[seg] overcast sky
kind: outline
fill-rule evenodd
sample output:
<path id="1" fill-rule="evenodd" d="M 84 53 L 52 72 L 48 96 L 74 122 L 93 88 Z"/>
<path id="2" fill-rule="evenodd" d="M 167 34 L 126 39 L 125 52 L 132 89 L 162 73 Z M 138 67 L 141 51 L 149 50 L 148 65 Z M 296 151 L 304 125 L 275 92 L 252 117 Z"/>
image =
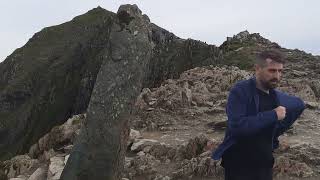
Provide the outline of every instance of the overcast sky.
<path id="1" fill-rule="evenodd" d="M 121 4 L 137 4 L 144 14 L 147 14 L 152 22 L 172 32 L 176 35 L 182 38 L 190 38 L 202 41 L 219 46 L 225 40 L 227 36 L 232 36 L 244 30 L 248 30 L 251 33 L 258 32 L 264 37 L 274 42 L 276 42 L 283 47 L 293 49 L 297 48 L 313 54 L 320 55 L 320 0 L 267 0 L 263 1 L 255 0 L 197 0 L 131 0 L 55 0 L 51 1 L 37 0 L 1 0 L 0 5 L 1 9 L 0 14 L 0 25 L 1 29 L 0 34 L 0 63 L 17 48 L 23 46 L 33 34 L 39 31 L 45 27 L 56 25 L 70 20 L 76 16 L 82 14 L 95 7 L 100 6 L 115 13 Z"/>

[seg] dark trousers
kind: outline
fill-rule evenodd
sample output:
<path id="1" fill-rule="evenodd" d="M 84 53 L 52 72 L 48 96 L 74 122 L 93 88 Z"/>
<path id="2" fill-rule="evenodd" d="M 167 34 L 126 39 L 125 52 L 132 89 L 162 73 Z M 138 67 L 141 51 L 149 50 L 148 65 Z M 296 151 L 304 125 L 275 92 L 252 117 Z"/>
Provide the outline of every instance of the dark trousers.
<path id="1" fill-rule="evenodd" d="M 272 168 L 227 168 L 229 167 L 225 168 L 225 180 L 272 180 Z"/>

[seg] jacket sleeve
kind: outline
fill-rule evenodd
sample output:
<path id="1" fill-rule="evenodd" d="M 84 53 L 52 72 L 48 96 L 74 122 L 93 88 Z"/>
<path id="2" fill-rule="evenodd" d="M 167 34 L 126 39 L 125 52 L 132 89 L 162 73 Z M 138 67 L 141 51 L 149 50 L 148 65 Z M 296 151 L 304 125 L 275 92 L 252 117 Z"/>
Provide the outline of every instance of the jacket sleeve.
<path id="1" fill-rule="evenodd" d="M 249 136 L 254 134 L 258 132 L 262 129 L 270 126 L 277 122 L 277 113 L 273 110 L 268 111 L 260 112 L 256 115 L 250 116 L 247 115 L 248 109 L 248 105 L 250 99 L 246 94 L 242 88 L 236 86 L 230 91 L 229 95 L 226 110 L 228 118 L 228 129 L 232 135 L 237 138 Z"/>
<path id="2" fill-rule="evenodd" d="M 291 96 L 285 94 L 281 94 L 277 97 L 279 97 L 280 105 L 286 107 L 286 116 L 282 121 L 278 121 L 276 125 L 276 134 L 275 132 L 276 137 L 280 136 L 281 135 L 290 128 L 290 127 L 300 115 L 301 115 L 305 108 L 305 104 L 304 103 L 301 99 L 297 97 Z"/>

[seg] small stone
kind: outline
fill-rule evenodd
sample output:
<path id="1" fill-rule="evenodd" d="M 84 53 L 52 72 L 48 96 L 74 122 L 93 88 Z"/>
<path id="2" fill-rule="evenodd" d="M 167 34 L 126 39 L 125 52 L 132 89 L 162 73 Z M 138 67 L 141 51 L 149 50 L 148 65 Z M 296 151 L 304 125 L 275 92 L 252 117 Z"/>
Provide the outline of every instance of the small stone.
<path id="1" fill-rule="evenodd" d="M 46 171 L 44 167 L 40 167 L 27 179 L 30 180 L 42 180 L 46 179 L 47 176 Z"/>
<path id="2" fill-rule="evenodd" d="M 156 108 L 150 108 L 152 107 L 148 108 L 147 107 L 147 111 L 151 111 L 155 109 Z"/>
<path id="3" fill-rule="evenodd" d="M 62 172 L 64 168 L 64 159 L 65 158 L 56 156 L 51 158 L 50 157 L 50 162 L 48 176 L 49 178 L 50 176 L 51 180 L 59 180 Z"/>
<path id="4" fill-rule="evenodd" d="M 146 154 L 142 151 L 141 151 L 136 154 L 139 156 L 144 156 Z"/>
<path id="5" fill-rule="evenodd" d="M 213 129 L 209 129 L 205 132 L 208 134 L 210 134 L 214 133 L 214 130 Z"/>
<path id="6" fill-rule="evenodd" d="M 306 108 L 311 109 L 319 109 L 320 107 L 320 103 L 314 102 L 305 101 Z"/>
<path id="7" fill-rule="evenodd" d="M 66 165 L 68 160 L 70 156 L 71 155 L 67 155 L 66 157 L 65 155 L 64 161 L 65 166 Z"/>
<path id="8" fill-rule="evenodd" d="M 213 102 L 206 102 L 207 105 L 212 107 L 214 105 Z"/>
<path id="9" fill-rule="evenodd" d="M 136 130 L 132 129 L 130 129 L 130 139 L 138 139 L 142 137 L 140 132 Z"/>
<path id="10" fill-rule="evenodd" d="M 157 140 L 147 139 L 140 139 L 136 140 L 131 147 L 131 151 L 136 152 L 143 150 L 144 147 L 156 144 L 160 144 L 159 143 Z"/>

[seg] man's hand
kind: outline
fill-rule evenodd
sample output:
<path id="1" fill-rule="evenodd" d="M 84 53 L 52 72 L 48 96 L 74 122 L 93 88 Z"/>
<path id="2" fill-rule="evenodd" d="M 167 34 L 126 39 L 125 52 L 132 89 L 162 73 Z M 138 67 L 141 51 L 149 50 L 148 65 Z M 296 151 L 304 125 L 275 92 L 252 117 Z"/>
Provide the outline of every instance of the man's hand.
<path id="1" fill-rule="evenodd" d="M 277 114 L 278 120 L 283 120 L 285 118 L 286 114 L 286 108 L 282 106 L 278 106 L 278 107 L 273 110 L 275 110 Z"/>

